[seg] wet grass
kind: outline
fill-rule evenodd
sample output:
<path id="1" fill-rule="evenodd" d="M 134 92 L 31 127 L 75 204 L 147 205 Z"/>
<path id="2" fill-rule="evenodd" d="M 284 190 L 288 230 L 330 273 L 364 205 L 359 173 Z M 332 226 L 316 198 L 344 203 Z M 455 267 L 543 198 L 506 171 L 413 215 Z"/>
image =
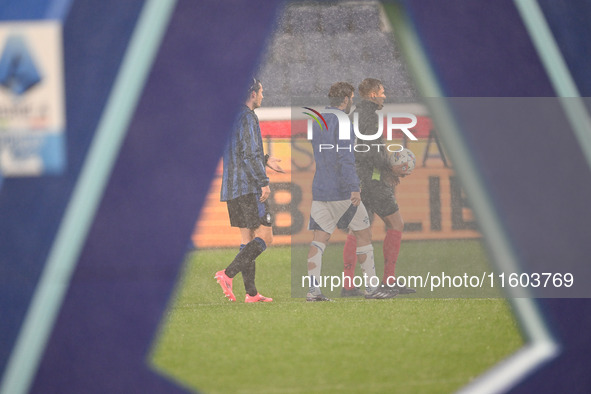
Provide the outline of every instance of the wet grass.
<path id="1" fill-rule="evenodd" d="M 291 249 L 283 247 L 271 247 L 257 261 L 257 285 L 261 293 L 274 298 L 274 303 L 244 304 L 244 291 L 240 275 L 236 277 L 234 287 L 238 302 L 232 303 L 225 299 L 212 274 L 226 266 L 237 251 L 227 249 L 198 251 L 188 255 L 183 279 L 172 302 L 151 356 L 151 363 L 163 374 L 189 389 L 212 393 L 386 392 L 391 393 L 446 393 L 455 391 L 521 346 L 523 342 L 506 300 L 498 298 L 473 299 L 467 298 L 428 298 L 400 296 L 389 300 L 339 299 L 331 303 L 307 303 L 301 298 L 292 298 L 291 281 Z M 478 241 L 444 242 L 404 243 L 401 264 L 416 254 L 413 264 L 431 261 L 426 256 L 444 255 L 455 248 L 456 254 L 469 253 L 470 262 L 485 258 Z M 341 245 L 327 249 L 326 264 L 339 266 Z"/>

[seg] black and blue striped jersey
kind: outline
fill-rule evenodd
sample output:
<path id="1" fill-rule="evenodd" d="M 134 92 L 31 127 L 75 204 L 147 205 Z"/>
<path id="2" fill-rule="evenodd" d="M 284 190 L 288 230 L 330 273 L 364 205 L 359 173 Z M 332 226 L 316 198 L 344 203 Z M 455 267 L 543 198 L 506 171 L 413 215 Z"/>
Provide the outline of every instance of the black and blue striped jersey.
<path id="1" fill-rule="evenodd" d="M 244 104 L 237 118 L 229 141 L 223 154 L 223 171 L 220 201 L 228 201 L 247 194 L 260 193 L 262 187 L 269 185 L 269 179 L 266 174 L 263 144 L 258 117 L 255 112 Z"/>

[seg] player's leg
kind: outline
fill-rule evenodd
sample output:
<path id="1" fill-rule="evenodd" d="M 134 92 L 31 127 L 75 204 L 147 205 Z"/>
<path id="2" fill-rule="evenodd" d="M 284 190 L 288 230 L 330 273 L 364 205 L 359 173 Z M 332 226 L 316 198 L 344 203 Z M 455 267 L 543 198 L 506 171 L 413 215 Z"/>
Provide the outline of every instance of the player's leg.
<path id="1" fill-rule="evenodd" d="M 311 207 L 310 220 L 308 229 L 313 231 L 313 239 L 310 245 L 307 262 L 308 275 L 310 279 L 310 288 L 306 297 L 307 301 L 332 301 L 322 294 L 321 287 L 322 282 L 321 279 L 322 257 L 327 244 L 332 234 L 336 228 L 337 219 L 345 212 L 350 203 L 346 201 L 337 201 L 325 202 L 313 201 Z"/>
<path id="2" fill-rule="evenodd" d="M 257 219 L 251 219 L 254 220 L 258 220 L 258 226 L 251 229 L 251 241 L 245 245 L 245 249 L 252 242 L 264 245 L 263 251 L 269 246 L 270 246 L 273 240 L 272 223 L 272 215 L 270 214 L 269 207 L 267 202 L 262 203 L 259 201 L 257 196 L 256 202 L 257 210 Z M 256 260 L 254 259 L 241 269 L 246 293 L 245 302 L 249 303 L 254 302 L 271 302 L 272 298 L 262 296 L 258 291 L 255 284 L 256 270 Z"/>
<path id="3" fill-rule="evenodd" d="M 367 197 L 371 202 L 376 214 L 383 220 L 386 226 L 386 235 L 383 242 L 384 270 L 382 280 L 382 284 L 390 287 L 395 280 L 395 271 L 396 263 L 400 249 L 402 234 L 404 228 L 404 224 L 394 193 L 392 186 L 384 182 L 373 180 Z"/>
<path id="4" fill-rule="evenodd" d="M 357 296 L 358 291 L 354 291 L 356 290 L 353 285 L 353 278 L 355 274 L 355 269 L 357 261 L 356 249 L 357 247 L 356 237 L 352 231 L 349 231 L 344 245 L 343 252 L 343 276 L 344 280 L 343 289 L 340 295 L 346 297 L 353 293 Z"/>
<path id="5" fill-rule="evenodd" d="M 258 228 L 261 227 L 261 220 L 258 198 L 256 194 L 248 194 L 237 198 L 228 202 L 228 209 L 231 225 L 244 230 L 245 240 L 248 238 L 245 230 L 253 230 L 255 237 L 244 246 L 226 269 L 217 273 L 215 277 L 222 288 L 225 294 L 231 301 L 235 301 L 235 297 L 232 290 L 232 279 L 240 272 L 251 269 L 255 259 L 266 249 L 267 245 L 264 239 L 259 237 L 257 233 Z M 272 235 L 270 239 L 272 242 Z"/>
<path id="6" fill-rule="evenodd" d="M 396 263 L 400 249 L 404 223 L 399 210 L 394 213 L 382 218 L 386 226 L 386 235 L 383 244 L 384 266 L 384 273 L 381 281 L 385 284 L 393 283 L 395 275 L 395 271 Z"/>
<path id="7" fill-rule="evenodd" d="M 357 239 L 357 248 L 356 250 L 357 258 L 365 278 L 366 282 L 366 291 L 365 298 L 370 299 L 383 299 L 395 297 L 396 293 L 383 288 L 380 285 L 380 281 L 376 274 L 373 247 L 371 243 L 371 234 L 369 229 L 359 231 L 355 231 L 354 233 Z"/>
<path id="8" fill-rule="evenodd" d="M 358 261 L 357 250 L 357 239 L 353 231 L 349 231 L 343 250 L 343 257 L 344 269 L 343 274 L 344 282 L 343 287 L 341 290 L 341 297 L 360 297 L 365 294 L 358 288 L 354 286 L 353 281 L 356 265 Z M 370 239 L 372 239 L 371 228 L 373 213 L 366 205 L 370 225 L 369 229 L 370 233 Z"/>
<path id="9" fill-rule="evenodd" d="M 249 231 L 246 227 L 246 222 L 242 211 L 244 206 L 239 202 L 245 197 L 241 196 L 241 197 L 227 201 L 227 208 L 231 226 L 240 228 L 241 240 L 240 253 L 243 249 L 245 245 L 245 240 L 248 240 L 248 235 Z M 233 277 L 229 277 L 226 272 L 227 268 L 216 272 L 214 277 L 222 289 L 225 296 L 231 301 L 237 301 L 233 292 Z"/>
<path id="10" fill-rule="evenodd" d="M 272 237 L 265 236 L 264 239 L 260 237 L 264 232 L 260 230 L 261 225 L 260 221 L 258 203 L 256 198 L 256 194 L 250 194 L 242 197 L 239 203 L 241 215 L 240 229 L 243 242 L 246 242 L 231 264 L 226 269 L 226 274 L 231 278 L 241 272 L 255 260 L 266 248 Z"/>
<path id="11" fill-rule="evenodd" d="M 254 239 L 255 235 L 255 233 L 253 229 L 245 228 L 240 228 L 241 240 L 241 248 L 243 248 L 243 246 L 247 244 Z"/>
<path id="12" fill-rule="evenodd" d="M 353 286 L 353 279 L 355 275 L 355 270 L 357 262 L 357 239 L 352 231 L 349 230 L 343 250 L 343 273 L 344 283 L 341 292 L 341 297 L 354 297 L 363 296 L 363 294 L 360 290 Z M 370 220 L 370 227 L 372 222 L 373 214 L 371 210 L 371 205 L 367 205 L 370 203 L 367 199 L 367 193 L 361 192 L 362 200 Z"/>
<path id="13" fill-rule="evenodd" d="M 406 287 L 396 286 L 395 275 L 396 264 L 401 246 L 402 233 L 404 228 L 404 223 L 400 211 L 398 210 L 394 213 L 382 218 L 386 226 L 386 234 L 383 245 L 384 265 L 384 273 L 382 279 L 382 283 L 387 286 L 392 287 L 398 290 L 400 294 L 408 294 L 417 292 L 414 289 Z"/>
<path id="14" fill-rule="evenodd" d="M 262 296 L 258 291 L 255 284 L 256 268 L 256 261 L 253 259 L 250 265 L 246 266 L 242 271 L 246 293 L 245 302 L 249 303 L 254 302 L 270 302 L 274 300 L 271 298 Z M 253 241 L 258 238 L 264 242 L 267 247 L 273 242 L 273 236 L 270 216 L 261 220 L 261 224 L 258 228 L 254 230 Z"/>
<path id="15" fill-rule="evenodd" d="M 357 246 L 356 250 L 357 260 L 359 263 L 366 281 L 366 298 L 371 299 L 381 299 L 394 297 L 396 293 L 381 288 L 379 279 L 376 274 L 373 247 L 371 241 L 371 231 L 369 225 L 369 217 L 363 204 L 360 204 L 355 215 L 348 226 L 353 232 L 356 238 L 356 242 Z"/>
<path id="16" fill-rule="evenodd" d="M 255 277 L 255 264 L 253 261 L 253 264 L 246 267 L 242 270 L 242 276 L 245 289 L 247 294 L 256 293 L 256 288 L 254 279 Z M 250 242 L 255 238 L 255 230 L 246 228 L 240 228 L 241 240 L 240 251 Z"/>
<path id="17" fill-rule="evenodd" d="M 322 282 L 321 278 L 322 258 L 325 249 L 331 234 L 321 230 L 314 230 L 313 240 L 310 245 L 308 254 L 307 265 L 308 273 L 310 280 L 310 288 L 307 297 L 307 301 L 328 301 L 329 299 L 323 295 L 320 287 Z"/>
<path id="18" fill-rule="evenodd" d="M 254 284 L 254 272 L 255 260 L 267 247 L 263 239 L 256 237 L 245 245 L 225 270 L 225 275 L 231 279 L 235 277 L 238 273 L 242 272 L 245 284 L 245 289 L 248 295 L 254 296 L 257 294 L 256 287 Z"/>
<path id="19" fill-rule="evenodd" d="M 356 239 L 356 249 L 355 251 L 357 260 L 359 263 L 363 274 L 367 281 L 366 286 L 366 290 L 369 292 L 378 286 L 378 282 L 376 274 L 373 247 L 371 243 L 371 234 L 368 228 L 358 231 L 352 231 Z"/>

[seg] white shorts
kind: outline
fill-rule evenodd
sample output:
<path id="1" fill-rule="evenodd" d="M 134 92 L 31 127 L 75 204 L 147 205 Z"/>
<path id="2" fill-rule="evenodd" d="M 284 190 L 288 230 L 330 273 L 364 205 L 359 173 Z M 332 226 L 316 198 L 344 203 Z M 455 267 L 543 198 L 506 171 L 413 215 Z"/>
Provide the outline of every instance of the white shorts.
<path id="1" fill-rule="evenodd" d="M 366 229 L 370 226 L 368 213 L 363 203 L 356 207 L 352 205 L 350 200 L 343 200 L 339 201 L 313 201 L 312 204 L 308 230 L 320 230 L 330 234 L 337 228 L 344 230 L 348 228 L 354 231 Z"/>

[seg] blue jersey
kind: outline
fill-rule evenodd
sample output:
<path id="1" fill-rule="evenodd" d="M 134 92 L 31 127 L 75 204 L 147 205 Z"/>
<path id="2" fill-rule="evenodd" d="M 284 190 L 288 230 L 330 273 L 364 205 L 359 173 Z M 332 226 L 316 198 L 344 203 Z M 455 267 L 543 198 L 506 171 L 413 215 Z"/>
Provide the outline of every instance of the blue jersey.
<path id="1" fill-rule="evenodd" d="M 360 192 L 359 180 L 356 170 L 355 163 L 353 130 L 350 131 L 351 140 L 339 140 L 339 123 L 336 115 L 328 113 L 323 115 L 327 123 L 327 130 L 321 130 L 317 124 L 313 124 L 313 133 L 312 142 L 316 167 L 312 188 L 313 200 L 318 201 L 337 201 L 350 199 L 352 192 Z M 333 110 L 337 108 L 326 107 Z"/>
<path id="2" fill-rule="evenodd" d="M 266 174 L 263 145 L 258 118 L 254 111 L 244 105 L 241 110 L 234 125 L 233 132 L 224 152 L 223 159 L 223 173 L 220 200 L 225 201 L 234 199 L 243 195 L 255 193 L 260 194 L 261 188 L 269 185 L 269 179 Z"/>

